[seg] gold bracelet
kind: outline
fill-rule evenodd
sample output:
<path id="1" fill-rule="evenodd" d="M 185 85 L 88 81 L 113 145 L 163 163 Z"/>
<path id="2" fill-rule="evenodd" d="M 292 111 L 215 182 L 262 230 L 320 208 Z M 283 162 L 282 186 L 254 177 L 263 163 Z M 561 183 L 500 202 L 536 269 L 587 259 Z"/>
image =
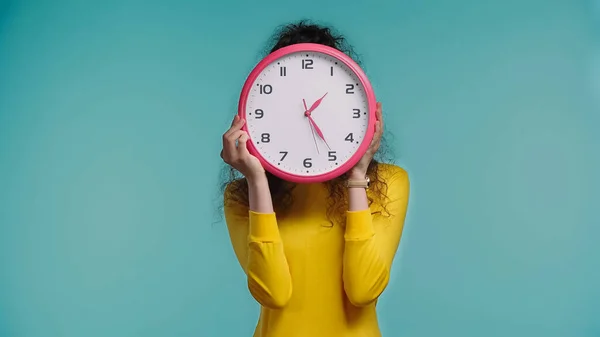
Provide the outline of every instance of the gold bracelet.
<path id="1" fill-rule="evenodd" d="M 361 180 L 347 180 L 346 183 L 346 187 L 349 188 L 361 188 L 368 189 L 370 185 L 370 181 L 369 177 L 365 177 L 365 179 Z"/>

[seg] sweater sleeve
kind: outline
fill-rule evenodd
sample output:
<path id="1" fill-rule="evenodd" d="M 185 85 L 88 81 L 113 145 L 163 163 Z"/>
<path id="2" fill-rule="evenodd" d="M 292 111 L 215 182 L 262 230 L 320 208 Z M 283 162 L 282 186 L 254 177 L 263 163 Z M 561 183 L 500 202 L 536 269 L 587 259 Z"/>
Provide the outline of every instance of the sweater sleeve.
<path id="1" fill-rule="evenodd" d="M 388 187 L 387 194 L 388 200 L 386 208 L 389 213 L 388 217 L 378 216 L 374 219 L 370 209 L 359 211 L 347 211 L 345 238 L 345 246 L 343 260 L 343 279 L 345 292 L 350 302 L 356 306 L 367 306 L 376 300 L 384 290 L 389 282 L 391 266 L 399 244 L 403 228 L 408 203 L 409 191 L 409 181 L 407 173 L 398 167 L 396 172 L 387 181 Z"/>
<path id="2" fill-rule="evenodd" d="M 249 291 L 252 295 L 262 306 L 274 309 L 282 308 L 287 304 L 291 296 L 292 290 L 291 277 L 277 223 L 275 213 L 260 213 L 249 211 L 247 207 L 225 200 L 225 217 L 230 237 L 235 254 L 242 268 L 246 274 Z"/>

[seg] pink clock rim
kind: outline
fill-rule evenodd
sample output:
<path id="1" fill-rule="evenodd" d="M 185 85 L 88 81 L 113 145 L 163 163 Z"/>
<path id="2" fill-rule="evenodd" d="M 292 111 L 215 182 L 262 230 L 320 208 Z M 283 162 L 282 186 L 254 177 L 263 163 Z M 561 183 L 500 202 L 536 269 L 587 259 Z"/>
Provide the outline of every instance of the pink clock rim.
<path id="1" fill-rule="evenodd" d="M 374 136 L 376 117 L 375 111 L 376 107 L 376 99 L 374 91 L 370 82 L 362 68 L 350 57 L 344 53 L 334 48 L 320 44 L 308 43 L 300 43 L 281 48 L 262 59 L 253 69 L 247 78 L 242 89 L 239 100 L 238 109 L 238 114 L 241 118 L 245 118 L 246 103 L 250 91 L 256 79 L 265 68 L 276 60 L 288 54 L 299 52 L 318 52 L 326 54 L 335 58 L 342 62 L 355 73 L 362 85 L 368 101 L 369 120 L 366 132 L 362 142 L 354 154 L 343 164 L 332 171 L 317 175 L 307 176 L 285 172 L 269 162 L 262 156 L 255 146 L 246 124 L 241 128 L 248 133 L 249 139 L 246 146 L 252 155 L 256 156 L 266 170 L 281 179 L 295 183 L 307 184 L 312 183 L 319 183 L 334 179 L 340 176 L 348 171 L 357 164 L 367 150 Z"/>

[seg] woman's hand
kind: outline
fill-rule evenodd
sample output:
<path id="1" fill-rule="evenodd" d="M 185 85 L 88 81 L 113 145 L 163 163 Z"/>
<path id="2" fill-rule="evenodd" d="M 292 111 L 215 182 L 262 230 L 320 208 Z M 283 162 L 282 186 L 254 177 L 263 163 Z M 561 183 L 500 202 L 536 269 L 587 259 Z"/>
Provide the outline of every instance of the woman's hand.
<path id="1" fill-rule="evenodd" d="M 379 101 L 376 106 L 376 114 L 375 131 L 374 136 L 368 149 L 358 163 L 348 172 L 349 178 L 354 179 L 364 179 L 367 174 L 367 169 L 375 154 L 379 148 L 383 132 L 383 124 L 381 103 Z"/>
<path id="2" fill-rule="evenodd" d="M 221 158 L 228 164 L 240 172 L 249 180 L 257 179 L 265 176 L 265 171 L 260 162 L 257 158 L 249 153 L 246 144 L 249 138 L 248 134 L 243 130 L 241 129 L 245 122 L 243 119 L 236 115 L 229 130 L 223 135 L 223 148 L 221 152 Z"/>

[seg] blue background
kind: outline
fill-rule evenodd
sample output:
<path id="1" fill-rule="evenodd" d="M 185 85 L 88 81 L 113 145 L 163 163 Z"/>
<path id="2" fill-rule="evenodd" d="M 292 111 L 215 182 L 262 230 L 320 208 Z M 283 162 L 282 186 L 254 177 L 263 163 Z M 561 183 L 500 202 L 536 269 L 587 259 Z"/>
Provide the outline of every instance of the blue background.
<path id="1" fill-rule="evenodd" d="M 239 91 L 247 73 L 258 62 L 276 25 L 303 18 L 312 18 L 343 31 L 360 56 L 383 105 L 398 162 L 411 173 L 412 193 L 404 237 L 395 264 L 391 284 L 380 301 L 379 310 L 383 336 L 539 336 L 584 337 L 600 336 L 600 176 L 600 1 L 516 0 L 492 1 L 458 0 L 346 1 L 194 1 L 34 1 L 0 0 L 0 337 L 251 336 L 258 314 L 217 212 L 220 138 L 235 112 Z"/>

